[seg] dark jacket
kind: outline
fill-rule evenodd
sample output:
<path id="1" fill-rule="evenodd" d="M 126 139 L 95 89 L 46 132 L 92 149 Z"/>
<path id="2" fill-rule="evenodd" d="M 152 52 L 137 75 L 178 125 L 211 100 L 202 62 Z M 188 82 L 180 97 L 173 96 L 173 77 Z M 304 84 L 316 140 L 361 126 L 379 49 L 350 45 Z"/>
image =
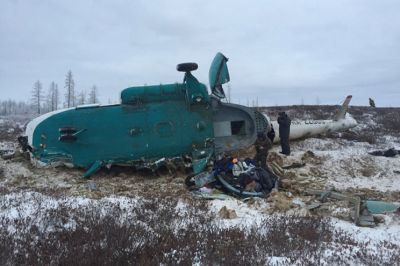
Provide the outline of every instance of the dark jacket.
<path id="1" fill-rule="evenodd" d="M 279 134 L 281 139 L 284 138 L 289 137 L 290 131 L 291 120 L 287 115 L 285 112 L 284 114 L 282 114 L 278 117 L 278 121 L 277 121 L 279 125 Z"/>
<path id="2" fill-rule="evenodd" d="M 278 118 L 279 130 L 280 142 L 283 154 L 290 155 L 289 137 L 290 133 L 290 129 L 291 121 L 289 117 L 288 117 L 286 113 L 280 113 Z"/>

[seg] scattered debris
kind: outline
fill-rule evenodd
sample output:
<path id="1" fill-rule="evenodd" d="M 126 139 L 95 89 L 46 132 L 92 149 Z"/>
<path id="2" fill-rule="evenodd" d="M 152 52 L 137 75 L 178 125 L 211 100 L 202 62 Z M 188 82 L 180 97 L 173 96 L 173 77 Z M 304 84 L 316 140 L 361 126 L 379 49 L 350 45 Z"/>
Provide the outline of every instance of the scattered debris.
<path id="1" fill-rule="evenodd" d="M 234 219 L 238 217 L 235 211 L 236 210 L 230 209 L 229 209 L 226 206 L 222 207 L 219 211 L 219 216 L 223 219 Z"/>
<path id="2" fill-rule="evenodd" d="M 307 163 L 303 163 L 296 162 L 292 163 L 293 164 L 287 166 L 283 166 L 282 169 L 291 169 L 304 167 L 306 164 Z"/>
<path id="3" fill-rule="evenodd" d="M 199 190 L 197 190 L 191 191 L 191 193 L 194 197 L 206 199 L 212 200 L 215 199 L 223 200 L 232 199 L 234 198 L 224 193 L 217 189 L 212 189 L 212 192 L 206 192 Z"/>
<path id="4" fill-rule="evenodd" d="M 277 162 L 273 161 L 271 162 L 270 162 L 268 166 L 272 171 L 275 174 L 279 176 L 283 176 L 284 175 L 284 171 L 283 169 Z"/>
<path id="5" fill-rule="evenodd" d="M 272 192 L 271 192 L 267 200 L 271 204 L 271 208 L 269 210 L 270 213 L 278 211 L 283 212 L 285 212 L 291 209 L 299 207 L 299 205 L 293 202 L 293 197 L 291 193 L 287 192 L 274 191 Z"/>
<path id="6" fill-rule="evenodd" d="M 5 150 L 1 151 L 1 158 L 5 160 L 8 160 L 13 158 L 15 154 L 15 152 L 11 150 L 3 151 Z"/>
<path id="7" fill-rule="evenodd" d="M 306 206 L 306 209 L 311 210 L 321 207 L 321 203 L 317 203 L 313 202 L 315 203 L 311 203 Z"/>
<path id="8" fill-rule="evenodd" d="M 365 203 L 367 209 L 373 214 L 380 214 L 389 213 L 400 212 L 400 204 L 393 203 L 389 202 L 379 201 L 370 200 L 366 200 Z"/>
<path id="9" fill-rule="evenodd" d="M 322 162 L 321 158 L 320 158 L 313 152 L 309 150 L 302 155 L 301 161 L 306 163 L 321 164 Z"/>
<path id="10" fill-rule="evenodd" d="M 93 191 L 94 191 L 98 190 L 97 185 L 94 181 L 89 181 L 87 184 L 87 186 L 88 190 Z"/>
<path id="11" fill-rule="evenodd" d="M 255 166 L 255 162 L 250 159 L 241 160 L 237 158 L 225 157 L 216 162 L 213 170 L 209 172 L 205 171 L 195 175 L 188 176 L 185 181 L 185 182 L 189 189 L 194 190 L 198 190 L 203 195 L 206 191 L 204 189 L 217 187 L 223 189 L 224 191 L 239 197 L 263 197 L 269 193 L 273 188 L 277 188 L 278 186 L 279 177 L 272 171 Z M 283 171 L 278 164 L 275 167 L 275 172 L 282 173 Z"/>
<path id="12" fill-rule="evenodd" d="M 319 200 L 322 202 L 326 202 L 328 198 L 339 200 L 346 201 L 353 204 L 354 206 L 353 221 L 359 226 L 375 227 L 379 219 L 377 219 L 371 214 L 380 214 L 392 212 L 396 212 L 400 210 L 400 204 L 390 203 L 390 202 L 367 200 L 363 200 L 358 196 L 351 196 L 336 192 L 332 191 L 310 191 L 306 191 L 306 195 L 312 195 L 319 196 Z M 307 206 L 308 209 L 314 209 L 319 208 L 322 204 L 314 203 Z"/>
<path id="13" fill-rule="evenodd" d="M 279 153 L 272 151 L 270 153 L 269 151 L 268 159 L 268 163 L 273 162 L 278 165 L 282 167 L 283 165 L 283 160 L 282 156 Z"/>
<path id="14" fill-rule="evenodd" d="M 0 155 L 2 159 L 7 160 L 13 158 L 15 154 L 15 147 L 14 143 L 10 142 L 4 142 L 0 143 Z"/>
<path id="15" fill-rule="evenodd" d="M 394 157 L 399 154 L 400 154 L 400 150 L 397 150 L 393 148 L 389 148 L 391 149 L 383 150 L 384 151 L 380 150 L 371 152 L 369 152 L 370 155 L 379 156 L 390 157 Z"/>
<path id="16" fill-rule="evenodd" d="M 288 172 L 290 173 L 285 173 L 284 177 L 280 180 L 280 187 L 285 190 L 287 191 L 291 191 L 299 194 L 303 194 L 304 191 L 308 189 L 319 190 L 324 189 L 326 183 L 326 179 L 325 178 L 308 175 L 303 175 L 302 173 L 298 175 L 292 172 Z"/>
<path id="17" fill-rule="evenodd" d="M 204 186 L 208 184 L 216 181 L 215 176 L 215 171 L 211 171 L 211 172 L 204 171 L 196 175 L 190 175 L 186 178 L 185 182 L 188 187 L 191 188 L 201 188 Z"/>
<path id="18" fill-rule="evenodd" d="M 249 169 L 247 172 L 243 173 L 236 177 L 230 174 L 230 172 L 221 172 L 216 176 L 217 180 L 221 183 L 224 189 L 233 194 L 240 197 L 250 197 L 255 196 L 262 197 L 269 194 L 273 188 L 277 188 L 279 179 L 280 178 L 270 171 L 258 167 L 254 167 Z"/>

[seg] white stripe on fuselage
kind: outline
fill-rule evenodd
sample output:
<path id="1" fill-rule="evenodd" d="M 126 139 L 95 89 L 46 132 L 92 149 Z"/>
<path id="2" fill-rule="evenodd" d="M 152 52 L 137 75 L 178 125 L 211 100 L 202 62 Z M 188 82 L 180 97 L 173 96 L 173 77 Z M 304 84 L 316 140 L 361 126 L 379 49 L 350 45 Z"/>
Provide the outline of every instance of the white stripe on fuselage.
<path id="1" fill-rule="evenodd" d="M 292 140 L 297 139 L 304 138 L 317 135 L 324 133 L 338 131 L 346 130 L 350 128 L 355 127 L 357 124 L 356 120 L 348 114 L 346 114 L 345 118 L 341 119 L 337 121 L 331 120 L 313 120 L 297 121 L 295 120 L 291 122 L 289 139 Z M 278 142 L 280 141 L 279 134 L 279 125 L 276 120 L 271 122 L 274 128 L 276 134 L 274 139 L 274 143 Z"/>
<path id="2" fill-rule="evenodd" d="M 34 131 L 38 125 L 46 119 L 54 115 L 68 110 L 75 109 L 75 107 L 73 107 L 71 108 L 61 109 L 44 114 L 34 119 L 28 123 L 26 129 L 25 134 L 28 138 L 28 142 L 30 146 L 32 146 L 33 138 Z"/>
<path id="3" fill-rule="evenodd" d="M 89 108 L 91 107 L 95 108 L 99 107 L 103 107 L 117 105 L 119 104 L 109 104 L 101 105 L 97 103 L 95 104 L 91 104 L 79 105 L 76 107 L 67 108 L 53 111 L 42 115 L 34 119 L 28 123 L 25 133 L 25 136 L 27 136 L 29 145 L 32 146 L 33 138 L 34 131 L 38 125 L 46 119 L 54 115 L 67 111 L 75 109 Z"/>

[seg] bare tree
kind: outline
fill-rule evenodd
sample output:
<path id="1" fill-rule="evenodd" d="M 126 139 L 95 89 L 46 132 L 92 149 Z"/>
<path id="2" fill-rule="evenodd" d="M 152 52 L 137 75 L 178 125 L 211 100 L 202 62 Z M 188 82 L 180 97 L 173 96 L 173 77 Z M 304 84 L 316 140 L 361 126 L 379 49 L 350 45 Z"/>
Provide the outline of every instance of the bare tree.
<path id="1" fill-rule="evenodd" d="M 89 96 L 88 103 L 93 104 L 97 103 L 99 102 L 98 97 L 97 87 L 94 85 L 93 85 L 89 93 Z"/>
<path id="2" fill-rule="evenodd" d="M 65 82 L 65 87 L 66 91 L 65 98 L 65 103 L 66 107 L 70 107 L 75 106 L 75 90 L 74 92 L 75 85 L 72 74 L 71 70 L 69 70 L 66 77 Z"/>
<path id="3" fill-rule="evenodd" d="M 41 106 L 43 95 L 42 97 L 43 92 L 42 85 L 40 81 L 39 80 L 35 82 L 34 85 L 32 92 L 32 103 L 36 110 L 39 115 L 41 112 Z"/>
<path id="4" fill-rule="evenodd" d="M 86 93 L 85 91 L 81 91 L 79 95 L 78 96 L 78 100 L 77 98 L 78 102 L 78 105 L 82 105 L 86 103 Z"/>
<path id="5" fill-rule="evenodd" d="M 58 108 L 58 107 L 60 100 L 58 85 L 56 84 L 55 83 L 55 87 L 53 95 L 53 100 L 55 109 L 53 110 L 57 110 Z"/>
<path id="6" fill-rule="evenodd" d="M 57 110 L 58 108 L 59 96 L 57 83 L 53 82 L 50 85 L 49 91 L 48 93 L 47 100 L 48 110 L 51 111 Z"/>

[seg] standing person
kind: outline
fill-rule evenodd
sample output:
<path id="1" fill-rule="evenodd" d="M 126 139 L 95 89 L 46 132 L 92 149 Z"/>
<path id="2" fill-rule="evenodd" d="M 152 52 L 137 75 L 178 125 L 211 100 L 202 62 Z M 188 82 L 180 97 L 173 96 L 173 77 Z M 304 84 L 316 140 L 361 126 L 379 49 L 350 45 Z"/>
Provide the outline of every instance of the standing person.
<path id="1" fill-rule="evenodd" d="M 370 107 L 374 107 L 375 109 L 376 106 L 374 100 L 371 98 L 369 98 L 369 103 Z"/>
<path id="2" fill-rule="evenodd" d="M 266 162 L 268 154 L 268 152 L 272 147 L 272 143 L 269 138 L 267 138 L 263 132 L 259 132 L 257 135 L 257 139 L 254 144 L 256 150 L 256 154 L 254 159 L 256 162 L 257 166 L 266 169 Z"/>
<path id="3" fill-rule="evenodd" d="M 291 121 L 290 119 L 285 112 L 280 112 L 278 118 L 279 130 L 280 142 L 282 150 L 281 154 L 290 155 L 289 137 L 290 133 L 290 129 Z"/>

